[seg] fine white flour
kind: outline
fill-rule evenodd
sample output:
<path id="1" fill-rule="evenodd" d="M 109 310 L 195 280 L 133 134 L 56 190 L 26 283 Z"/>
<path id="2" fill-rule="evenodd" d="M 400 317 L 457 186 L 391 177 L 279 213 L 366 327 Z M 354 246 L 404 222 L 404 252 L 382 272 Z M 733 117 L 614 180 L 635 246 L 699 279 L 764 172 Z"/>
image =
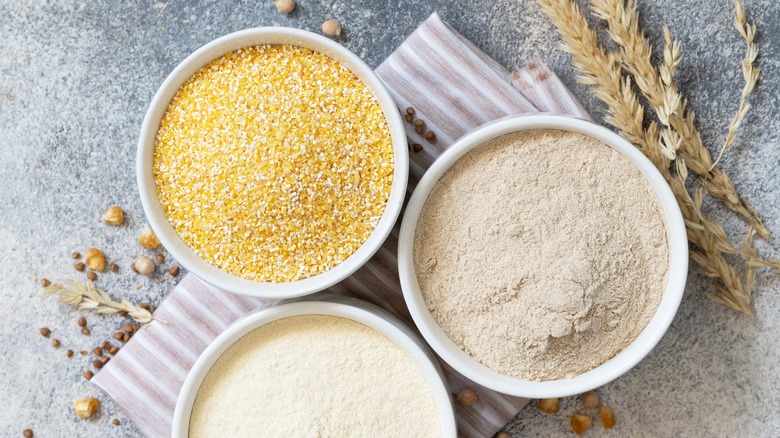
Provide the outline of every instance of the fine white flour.
<path id="1" fill-rule="evenodd" d="M 208 373 L 197 395 L 190 423 L 190 437 L 426 437 L 441 436 L 438 414 L 432 391 L 411 357 L 391 340 L 375 330 L 357 322 L 333 316 L 308 315 L 287 318 L 262 326 L 247 334 L 223 353 Z"/>
<path id="2" fill-rule="evenodd" d="M 414 248 L 414 260 L 418 280 L 427 305 L 438 324 L 461 349 L 492 370 L 517 378 L 539 381 L 573 377 L 598 366 L 619 353 L 642 331 L 656 310 L 666 285 L 669 257 L 668 238 L 660 204 L 641 172 L 626 158 L 599 141 L 581 134 L 551 130 L 538 130 L 501 136 L 467 154 L 445 173 L 429 195 L 417 225 Z"/>

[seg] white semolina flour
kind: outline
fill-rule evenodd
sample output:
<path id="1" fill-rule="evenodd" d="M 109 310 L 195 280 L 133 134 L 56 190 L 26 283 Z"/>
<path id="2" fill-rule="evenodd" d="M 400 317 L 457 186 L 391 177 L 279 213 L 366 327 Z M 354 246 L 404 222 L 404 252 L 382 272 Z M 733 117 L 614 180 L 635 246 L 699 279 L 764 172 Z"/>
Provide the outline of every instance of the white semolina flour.
<path id="1" fill-rule="evenodd" d="M 596 367 L 622 351 L 644 328 L 657 308 L 666 285 L 669 260 L 668 236 L 659 201 L 640 171 L 624 156 L 593 138 L 575 133 L 552 130 L 537 130 L 501 136 L 467 154 L 448 170 L 431 192 L 418 221 L 414 247 L 414 260 L 418 280 L 426 303 L 437 323 L 462 350 L 496 372 L 521 379 L 539 381 L 570 378 Z"/>
<path id="2" fill-rule="evenodd" d="M 197 395 L 190 423 L 190 437 L 378 437 L 432 437 L 441 436 L 438 412 L 430 387 L 411 357 L 389 338 L 367 326 L 344 318 L 320 315 L 308 315 L 287 318 L 259 327 L 246 335 L 224 352 L 208 373 Z"/>

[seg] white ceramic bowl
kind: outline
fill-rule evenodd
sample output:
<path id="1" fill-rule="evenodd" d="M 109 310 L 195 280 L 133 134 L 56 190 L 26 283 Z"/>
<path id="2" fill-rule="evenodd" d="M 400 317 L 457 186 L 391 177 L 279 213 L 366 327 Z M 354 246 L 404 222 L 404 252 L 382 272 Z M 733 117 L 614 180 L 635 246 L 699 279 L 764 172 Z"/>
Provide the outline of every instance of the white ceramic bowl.
<path id="1" fill-rule="evenodd" d="M 266 298 L 288 298 L 302 296 L 327 288 L 350 275 L 359 268 L 377 251 L 391 231 L 402 207 L 407 185 L 408 173 L 408 157 L 407 142 L 402 120 L 396 105 L 381 81 L 360 58 L 339 44 L 325 37 L 302 30 L 279 27 L 266 27 L 243 30 L 221 37 L 203 46 L 190 55 L 169 74 L 155 95 L 148 109 L 142 125 L 137 152 L 137 178 L 142 204 L 150 225 L 165 248 L 188 270 L 212 285 L 235 293 Z M 157 196 L 152 167 L 156 133 L 167 107 L 181 85 L 203 66 L 227 53 L 241 48 L 261 44 L 289 44 L 307 48 L 331 57 L 352 71 L 372 92 L 384 113 L 390 132 L 393 146 L 395 167 L 389 199 L 379 222 L 367 240 L 349 257 L 338 265 L 323 273 L 293 282 L 257 282 L 226 273 L 198 256 L 178 235 L 166 217 Z"/>
<path id="2" fill-rule="evenodd" d="M 419 337 L 401 321 L 387 312 L 367 302 L 353 298 L 327 295 L 315 301 L 301 301 L 277 306 L 259 311 L 242 318 L 230 326 L 211 343 L 198 358 L 184 382 L 175 407 L 172 426 L 172 438 L 187 438 L 191 413 L 197 393 L 208 372 L 220 356 L 233 344 L 246 334 L 265 324 L 288 317 L 303 315 L 328 315 L 341 317 L 361 323 L 378 331 L 396 343 L 412 358 L 428 383 L 433 395 L 438 413 L 443 438 L 456 438 L 456 423 L 450 394 L 444 384 L 444 376 L 433 354 Z"/>
<path id="3" fill-rule="evenodd" d="M 662 176 L 648 159 L 626 140 L 606 128 L 584 120 L 556 115 L 536 115 L 511 117 L 487 124 L 471 132 L 460 139 L 435 161 L 417 186 L 406 208 L 400 233 L 398 252 L 400 278 L 404 296 L 414 321 L 424 337 L 440 357 L 451 366 L 474 382 L 502 393 L 531 398 L 551 398 L 579 394 L 606 384 L 626 372 L 646 356 L 659 341 L 670 325 L 676 313 L 684 291 L 688 266 L 688 243 L 683 219 L 674 195 Z M 413 258 L 413 245 L 418 218 L 433 186 L 456 161 L 475 148 L 496 137 L 515 132 L 536 129 L 554 129 L 581 133 L 597 139 L 621 153 L 639 168 L 658 198 L 665 217 L 670 247 L 670 264 L 666 288 L 656 313 L 638 337 L 616 356 L 596 368 L 570 379 L 537 382 L 521 380 L 500 374 L 481 364 L 459 348 L 438 325 L 427 308 L 418 284 Z"/>

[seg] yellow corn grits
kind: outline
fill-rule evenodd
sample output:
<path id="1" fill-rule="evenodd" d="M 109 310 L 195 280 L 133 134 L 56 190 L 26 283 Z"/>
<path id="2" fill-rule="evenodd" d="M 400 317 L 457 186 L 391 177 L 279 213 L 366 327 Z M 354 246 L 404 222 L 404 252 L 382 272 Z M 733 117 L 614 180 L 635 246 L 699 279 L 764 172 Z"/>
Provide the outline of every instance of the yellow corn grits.
<path id="1" fill-rule="evenodd" d="M 295 46 L 277 45 L 250 47 L 227 54 L 202 68 L 179 89 L 162 119 L 156 139 L 153 164 L 157 193 L 167 218 L 184 241 L 202 258 L 224 271 L 254 281 L 289 282 L 320 274 L 345 260 L 369 237 L 385 209 L 393 179 L 394 157 L 389 129 L 382 111 L 369 89 L 348 69 L 328 56 Z"/>

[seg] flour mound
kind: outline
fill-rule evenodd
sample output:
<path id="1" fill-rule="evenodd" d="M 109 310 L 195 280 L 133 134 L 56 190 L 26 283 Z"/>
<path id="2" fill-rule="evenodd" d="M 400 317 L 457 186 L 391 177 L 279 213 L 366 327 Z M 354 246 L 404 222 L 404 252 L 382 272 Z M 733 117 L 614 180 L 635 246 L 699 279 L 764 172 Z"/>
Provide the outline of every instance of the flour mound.
<path id="1" fill-rule="evenodd" d="M 665 222 L 659 202 L 643 175 L 627 158 L 597 140 L 581 134 L 552 130 L 537 130 L 506 135 L 493 140 L 464 156 L 443 176 L 430 193 L 418 222 L 414 247 L 415 268 L 425 301 L 437 323 L 461 349 L 489 368 L 515 378 L 538 381 L 570 378 L 597 367 L 623 350 L 642 331 L 656 310 L 665 288 L 669 261 L 669 247 Z"/>

